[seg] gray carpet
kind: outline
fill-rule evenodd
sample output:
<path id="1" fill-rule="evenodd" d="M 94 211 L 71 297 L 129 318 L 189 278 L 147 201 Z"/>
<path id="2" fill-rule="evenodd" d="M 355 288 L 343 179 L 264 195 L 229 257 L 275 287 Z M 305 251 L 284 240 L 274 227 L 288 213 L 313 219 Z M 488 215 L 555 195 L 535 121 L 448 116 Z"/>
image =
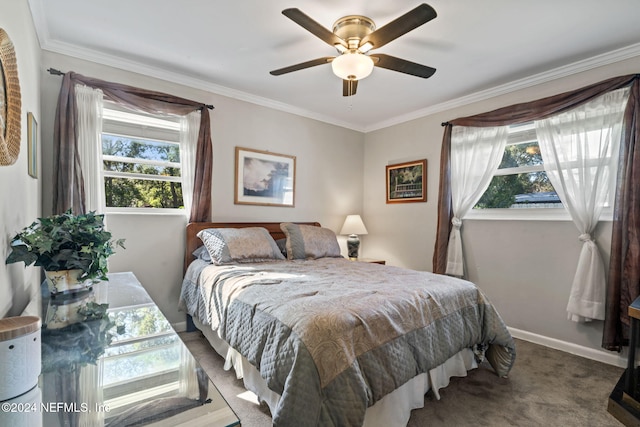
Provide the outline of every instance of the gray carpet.
<path id="1" fill-rule="evenodd" d="M 617 420 L 607 412 L 607 401 L 610 393 L 623 372 L 622 368 L 611 366 L 520 340 L 516 340 L 518 357 L 508 379 L 498 378 L 486 361 L 464 378 L 452 378 L 450 385 L 440 391 L 441 399 L 437 401 L 429 391 L 425 397 L 425 407 L 413 411 L 408 427 L 443 426 L 574 426 L 586 427 L 622 426 Z M 263 427 L 272 426 L 267 405 L 257 405 L 237 397 L 243 391 L 242 382 L 236 379 L 234 373 L 222 370 L 223 360 L 211 351 L 204 337 L 198 332 L 180 334 L 186 344 L 240 419 L 243 427 Z"/>

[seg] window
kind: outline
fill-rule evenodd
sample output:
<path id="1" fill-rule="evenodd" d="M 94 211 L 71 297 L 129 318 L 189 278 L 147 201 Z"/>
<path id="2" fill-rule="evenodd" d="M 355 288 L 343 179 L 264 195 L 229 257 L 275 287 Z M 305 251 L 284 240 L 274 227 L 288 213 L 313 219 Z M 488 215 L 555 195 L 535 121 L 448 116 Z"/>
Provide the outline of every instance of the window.
<path id="1" fill-rule="evenodd" d="M 103 127 L 101 136 L 102 172 L 102 180 L 104 184 L 104 205 L 107 212 L 151 209 L 158 210 L 172 210 L 184 208 L 182 196 L 180 134 L 181 130 L 180 117 L 164 116 L 160 117 L 127 111 L 120 108 L 115 104 L 105 101 L 103 112 Z"/>
<path id="2" fill-rule="evenodd" d="M 470 219 L 503 219 L 526 220 L 572 220 L 546 174 L 537 139 L 534 122 L 510 126 L 508 139 L 502 160 L 489 186 L 481 198 L 471 211 L 464 217 Z M 609 193 L 610 201 L 601 215 L 601 220 L 607 220 L 612 218 L 613 191 Z M 599 128 L 594 132 L 600 132 Z"/>
<path id="3" fill-rule="evenodd" d="M 502 160 L 488 188 L 473 209 L 511 209 L 534 208 L 563 208 L 562 204 L 546 174 L 537 139 L 533 122 L 522 125 L 515 125 L 510 127 L 507 142 Z"/>
<path id="4" fill-rule="evenodd" d="M 124 411 L 129 410 L 141 403 L 160 398 L 178 395 L 180 384 L 180 365 L 182 361 L 180 338 L 173 331 L 171 326 L 155 304 L 142 304 L 126 309 L 118 308 L 109 312 L 109 317 L 115 324 L 123 326 L 124 333 L 114 335 L 111 345 L 106 349 L 103 355 L 102 376 L 104 404 L 110 409 L 106 416 L 107 420 L 117 419 Z"/>

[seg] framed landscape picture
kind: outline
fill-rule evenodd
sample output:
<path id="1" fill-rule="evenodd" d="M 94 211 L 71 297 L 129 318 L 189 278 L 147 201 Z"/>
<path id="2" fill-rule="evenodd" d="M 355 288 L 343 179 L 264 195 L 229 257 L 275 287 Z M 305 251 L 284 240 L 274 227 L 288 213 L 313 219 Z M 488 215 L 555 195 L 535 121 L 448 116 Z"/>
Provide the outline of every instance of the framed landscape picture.
<path id="1" fill-rule="evenodd" d="M 296 158 L 293 156 L 239 147 L 236 147 L 235 156 L 235 191 L 234 204 L 241 204 L 294 207 L 295 203 L 295 176 L 296 168 L 295 164 Z"/>
<path id="2" fill-rule="evenodd" d="M 426 191 L 427 160 L 423 159 L 415 161 L 396 164 L 386 166 L 386 203 L 426 202 L 427 198 Z"/>

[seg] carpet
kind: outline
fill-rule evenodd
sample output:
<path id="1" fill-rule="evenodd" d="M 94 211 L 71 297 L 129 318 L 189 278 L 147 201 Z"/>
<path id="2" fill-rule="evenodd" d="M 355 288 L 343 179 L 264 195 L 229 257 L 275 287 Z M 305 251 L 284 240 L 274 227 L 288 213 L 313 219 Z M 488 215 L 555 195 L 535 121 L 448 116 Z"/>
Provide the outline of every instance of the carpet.
<path id="1" fill-rule="evenodd" d="M 407 427 L 489 426 L 493 427 L 512 426 L 612 427 L 621 425 L 607 410 L 608 397 L 622 374 L 623 369 L 520 340 L 516 340 L 517 350 L 516 362 L 508 378 L 498 378 L 486 361 L 463 378 L 452 378 L 448 387 L 440 390 L 441 400 L 436 400 L 430 391 L 425 395 L 425 407 L 413 411 Z M 243 427 L 263 427 L 272 426 L 268 407 L 238 396 L 245 392 L 241 380 L 236 380 L 234 372 L 223 370 L 223 359 L 213 352 L 200 332 L 180 333 L 187 346 L 214 383 L 241 421 Z"/>

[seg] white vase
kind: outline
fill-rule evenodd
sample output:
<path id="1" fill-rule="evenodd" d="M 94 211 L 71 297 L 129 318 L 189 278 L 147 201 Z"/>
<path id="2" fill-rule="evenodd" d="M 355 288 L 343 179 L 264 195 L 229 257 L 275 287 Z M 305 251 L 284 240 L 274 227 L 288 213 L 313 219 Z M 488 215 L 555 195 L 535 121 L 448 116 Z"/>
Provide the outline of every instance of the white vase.
<path id="1" fill-rule="evenodd" d="M 82 269 L 70 269 L 72 270 L 49 271 L 45 271 L 45 274 L 50 293 L 53 295 L 70 293 L 74 292 L 78 292 L 86 289 L 92 285 L 92 280 L 81 281 L 77 279 L 82 275 Z"/>

